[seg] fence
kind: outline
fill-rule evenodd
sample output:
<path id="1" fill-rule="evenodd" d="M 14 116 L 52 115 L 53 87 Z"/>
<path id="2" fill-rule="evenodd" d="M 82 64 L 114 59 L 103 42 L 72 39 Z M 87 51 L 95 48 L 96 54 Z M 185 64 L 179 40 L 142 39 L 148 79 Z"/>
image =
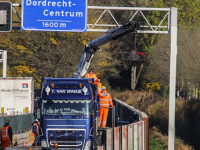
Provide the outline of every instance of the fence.
<path id="1" fill-rule="evenodd" d="M 9 116 L 4 116 L 0 117 L 0 127 L 1 127 L 5 124 L 5 120 L 8 119 L 9 121 L 9 125 L 11 126 L 12 130 L 12 132 L 19 132 L 27 130 L 30 130 L 32 127 L 32 125 L 31 125 L 34 121 L 34 117 L 32 113 L 28 114 L 21 115 Z"/>
<path id="2" fill-rule="evenodd" d="M 104 146 L 98 146 L 97 149 L 100 150 L 105 150 L 103 149 L 110 150 L 148 150 L 149 142 L 149 127 L 148 116 L 144 113 L 124 103 L 117 99 L 113 99 L 113 102 L 115 106 L 115 113 L 116 127 L 112 128 L 107 128 L 105 134 L 105 141 Z M 109 121 L 109 119 L 110 115 L 109 114 L 108 119 Z"/>

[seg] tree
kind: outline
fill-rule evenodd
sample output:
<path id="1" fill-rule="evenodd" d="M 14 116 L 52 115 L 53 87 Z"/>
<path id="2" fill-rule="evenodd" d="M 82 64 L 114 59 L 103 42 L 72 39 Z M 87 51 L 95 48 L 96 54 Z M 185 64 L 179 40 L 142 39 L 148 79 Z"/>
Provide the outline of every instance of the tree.
<path id="1" fill-rule="evenodd" d="M 199 77 L 200 69 L 200 61 L 198 57 L 198 55 L 200 51 L 200 46 L 198 42 L 200 38 L 199 33 L 200 35 L 200 31 L 199 27 L 198 27 L 191 29 L 186 26 L 187 27 L 179 27 L 178 34 L 178 43 L 177 66 L 177 84 L 180 88 L 185 89 L 189 89 L 192 85 L 196 86 L 200 82 Z M 149 72 L 152 72 L 154 76 L 151 76 L 149 80 L 157 82 L 161 82 L 165 85 L 169 85 L 169 79 L 170 57 L 170 36 L 168 35 L 163 35 L 158 42 L 153 48 L 151 55 L 148 57 L 147 62 L 148 60 L 148 65 L 146 68 L 146 72 L 147 76 L 150 75 Z"/>

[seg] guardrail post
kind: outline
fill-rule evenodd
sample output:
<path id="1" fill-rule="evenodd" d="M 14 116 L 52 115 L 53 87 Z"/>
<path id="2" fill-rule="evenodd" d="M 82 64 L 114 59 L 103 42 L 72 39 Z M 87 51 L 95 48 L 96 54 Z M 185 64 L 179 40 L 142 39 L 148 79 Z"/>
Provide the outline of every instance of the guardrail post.
<path id="1" fill-rule="evenodd" d="M 114 130 L 114 150 L 120 150 L 120 142 L 119 137 L 120 127 L 115 127 Z"/>
<path id="2" fill-rule="evenodd" d="M 128 126 L 127 125 L 123 125 L 122 128 L 122 150 L 128 150 Z"/>
<path id="3" fill-rule="evenodd" d="M 115 126 L 115 107 L 112 107 L 112 128 L 116 127 Z"/>
<path id="4" fill-rule="evenodd" d="M 104 150 L 104 146 L 97 146 L 97 150 Z"/>
<path id="5" fill-rule="evenodd" d="M 113 129 L 112 128 L 108 128 L 106 131 L 106 150 L 113 150 L 113 131 L 112 133 Z"/>
<path id="6" fill-rule="evenodd" d="M 139 123 L 138 121 L 139 129 L 139 150 L 144 150 L 144 121 L 140 121 Z"/>
<path id="7" fill-rule="evenodd" d="M 139 150 L 139 137 L 138 132 L 139 134 L 138 129 L 138 123 L 135 123 L 133 124 L 134 128 L 134 150 Z"/>
<path id="8" fill-rule="evenodd" d="M 133 124 L 129 124 L 128 127 L 128 150 L 133 150 L 134 146 L 133 148 L 134 144 L 134 139 L 133 141 L 134 133 L 133 135 L 134 131 L 133 133 L 134 129 L 134 128 Z"/>
<path id="9" fill-rule="evenodd" d="M 145 118 L 143 119 L 145 123 L 145 150 L 149 150 L 149 123 L 148 118 Z"/>
<path id="10" fill-rule="evenodd" d="M 142 141 L 141 135 L 142 137 L 142 128 L 141 130 L 142 126 L 141 128 L 141 122 L 138 122 L 138 127 L 139 137 L 138 142 L 139 140 L 139 150 L 142 150 L 141 139 Z"/>

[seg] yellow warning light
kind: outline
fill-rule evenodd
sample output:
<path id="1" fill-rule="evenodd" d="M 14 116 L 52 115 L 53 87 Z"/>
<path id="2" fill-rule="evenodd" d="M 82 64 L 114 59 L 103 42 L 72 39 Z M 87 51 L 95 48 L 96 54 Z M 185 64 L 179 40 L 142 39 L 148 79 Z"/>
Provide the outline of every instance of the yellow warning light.
<path id="1" fill-rule="evenodd" d="M 53 84 L 52 82 L 51 87 L 54 88 L 54 83 Z"/>
<path id="2" fill-rule="evenodd" d="M 58 147 L 58 143 L 54 143 L 54 147 Z"/>

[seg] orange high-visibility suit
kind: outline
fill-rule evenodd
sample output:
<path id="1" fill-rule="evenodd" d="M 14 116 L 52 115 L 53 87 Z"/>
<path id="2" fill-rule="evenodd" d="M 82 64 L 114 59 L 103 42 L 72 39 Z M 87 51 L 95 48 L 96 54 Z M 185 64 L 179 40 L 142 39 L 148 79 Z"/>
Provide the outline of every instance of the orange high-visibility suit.
<path id="1" fill-rule="evenodd" d="M 100 108 L 99 111 L 100 109 L 99 123 L 99 127 L 106 127 L 107 119 L 109 108 L 108 108 L 109 106 L 113 107 L 113 103 L 111 95 L 107 92 L 108 91 L 104 89 L 101 93 L 98 93 L 99 99 L 99 104 Z M 102 107 L 104 108 L 101 108 Z"/>
<path id="2" fill-rule="evenodd" d="M 10 142 L 9 133 L 8 129 L 9 131 L 10 126 L 4 126 L 1 128 L 2 132 L 2 142 L 3 150 L 7 147 L 10 147 Z"/>
<path id="3" fill-rule="evenodd" d="M 102 89 L 102 84 L 100 83 L 100 79 L 95 79 L 97 80 L 93 83 L 97 85 L 97 93 L 101 93 Z"/>
<path id="4" fill-rule="evenodd" d="M 99 82 L 95 82 L 96 85 L 97 83 L 97 93 L 100 93 L 101 92 L 102 84 Z"/>
<path id="5" fill-rule="evenodd" d="M 89 73 L 85 75 L 85 78 L 93 78 L 94 80 L 95 82 L 97 78 L 97 76 L 93 73 L 94 74 Z"/>

